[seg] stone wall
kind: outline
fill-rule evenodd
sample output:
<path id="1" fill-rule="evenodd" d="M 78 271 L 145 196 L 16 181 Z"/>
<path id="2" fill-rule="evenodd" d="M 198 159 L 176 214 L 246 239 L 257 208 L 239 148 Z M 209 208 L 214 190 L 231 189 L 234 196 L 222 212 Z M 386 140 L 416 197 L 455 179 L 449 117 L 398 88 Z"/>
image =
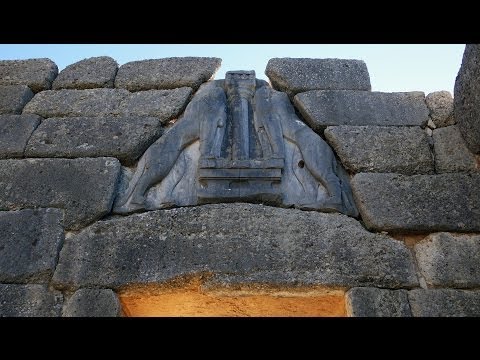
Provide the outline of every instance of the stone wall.
<path id="1" fill-rule="evenodd" d="M 222 60 L 214 58 L 172 58 L 130 62 L 119 67 L 114 59 L 99 56 L 74 63 L 58 73 L 57 67 L 49 58 L 0 62 L 0 316 L 118 316 L 132 314 L 126 304 L 180 289 L 195 277 L 194 292 L 216 297 L 216 306 L 227 306 L 220 299 L 239 300 L 248 311 L 219 310 L 212 315 L 262 315 L 437 316 L 480 316 L 480 178 L 478 154 L 473 153 L 480 137 L 469 135 L 465 142 L 465 124 L 475 128 L 468 105 L 458 110 L 450 93 L 386 93 L 371 91 L 368 69 L 363 61 L 331 59 L 271 59 L 265 71 L 274 89 L 286 92 L 302 120 L 328 142 L 349 175 L 354 199 L 361 215 L 356 218 L 338 214 L 244 203 L 216 204 L 151 211 L 126 216 L 112 215 L 112 207 L 126 173 L 136 167 L 139 157 L 177 121 L 200 85 L 212 79 Z M 455 90 L 455 103 L 461 98 L 480 99 L 478 77 L 468 76 L 478 70 L 478 47 L 467 47 Z M 310 311 L 324 296 L 337 297 L 336 312 Z M 264 305 L 271 309 L 275 300 L 292 302 L 269 312 L 253 311 Z"/>

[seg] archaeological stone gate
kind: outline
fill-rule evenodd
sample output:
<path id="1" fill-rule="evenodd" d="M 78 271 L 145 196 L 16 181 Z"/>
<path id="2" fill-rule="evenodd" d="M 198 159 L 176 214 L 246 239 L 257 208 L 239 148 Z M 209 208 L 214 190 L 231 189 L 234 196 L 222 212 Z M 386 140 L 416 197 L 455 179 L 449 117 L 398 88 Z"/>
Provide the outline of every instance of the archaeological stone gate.
<path id="1" fill-rule="evenodd" d="M 390 93 L 372 91 L 366 64 L 362 60 L 272 58 L 265 67 L 269 83 L 249 69 L 228 69 L 224 80 L 213 78 L 222 61 L 216 58 L 165 58 L 130 62 L 120 66 L 110 57 L 88 58 L 60 70 L 50 59 L 0 60 L 0 316 L 480 316 L 480 46 L 467 44 L 456 82 L 454 97 L 447 91 Z"/>

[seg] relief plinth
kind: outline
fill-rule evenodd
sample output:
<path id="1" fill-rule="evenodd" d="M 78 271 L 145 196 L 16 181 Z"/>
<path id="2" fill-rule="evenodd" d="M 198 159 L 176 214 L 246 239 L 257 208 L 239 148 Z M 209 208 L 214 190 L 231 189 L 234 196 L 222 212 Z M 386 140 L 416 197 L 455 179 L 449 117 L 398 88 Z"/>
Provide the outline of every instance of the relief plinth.
<path id="1" fill-rule="evenodd" d="M 280 206 L 331 212 L 340 212 L 352 216 L 358 215 L 351 193 L 348 176 L 336 159 L 332 150 L 325 141 L 299 119 L 286 94 L 272 89 L 266 81 L 255 79 L 255 71 L 229 71 L 224 80 L 211 81 L 202 85 L 186 108 L 183 118 L 179 119 L 163 136 L 150 146 L 141 158 L 135 171 L 115 202 L 114 213 L 127 213 L 171 207 L 220 202 L 257 202 Z"/>

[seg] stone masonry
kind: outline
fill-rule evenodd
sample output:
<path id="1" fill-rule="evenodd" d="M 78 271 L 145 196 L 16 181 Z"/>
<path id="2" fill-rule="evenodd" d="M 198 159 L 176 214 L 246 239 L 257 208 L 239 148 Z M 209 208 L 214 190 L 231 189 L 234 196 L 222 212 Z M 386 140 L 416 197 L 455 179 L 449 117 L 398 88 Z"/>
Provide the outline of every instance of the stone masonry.
<path id="1" fill-rule="evenodd" d="M 135 171 L 144 152 L 184 118 L 184 112 L 194 95 L 212 80 L 222 61 L 216 58 L 170 58 L 135 61 L 121 65 L 108 56 L 84 59 L 59 71 L 51 59 L 0 60 L 0 317 L 33 316 L 125 316 L 120 294 L 131 287 L 158 288 L 193 275 L 208 277 L 207 285 L 226 292 L 247 286 L 272 287 L 280 289 L 319 288 L 343 292 L 345 315 L 367 317 L 480 316 L 480 227 L 479 116 L 479 45 L 467 45 L 453 96 L 447 91 L 394 93 L 372 91 L 367 66 L 362 60 L 274 58 L 269 61 L 265 71 L 273 88 L 293 104 L 302 126 L 312 128 L 333 149 L 333 160 L 343 167 L 341 181 L 349 181 L 359 215 L 347 216 L 329 209 L 330 213 L 272 206 L 262 203 L 220 203 L 117 215 L 112 212 L 115 200 Z M 171 181 L 174 188 L 185 170 L 180 165 L 172 169 Z M 309 165 L 295 159 L 296 172 Z M 194 157 L 188 152 L 178 158 L 185 163 Z M 158 162 L 172 154 L 158 153 Z"/>

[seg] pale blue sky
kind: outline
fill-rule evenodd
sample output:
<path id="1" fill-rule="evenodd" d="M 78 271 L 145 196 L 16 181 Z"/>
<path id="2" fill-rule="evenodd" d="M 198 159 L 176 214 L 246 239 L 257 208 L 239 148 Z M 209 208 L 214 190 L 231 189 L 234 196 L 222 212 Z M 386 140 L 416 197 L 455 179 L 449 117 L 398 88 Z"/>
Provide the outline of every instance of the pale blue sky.
<path id="1" fill-rule="evenodd" d="M 65 44 L 50 44 L 20 45 L 0 44 L 0 60 L 47 57 L 55 61 L 60 70 L 72 63 L 88 57 L 105 55 L 113 57 L 120 65 L 133 60 L 137 60 L 178 56 L 210 56 L 222 58 L 222 66 L 216 76 L 217 79 L 224 78 L 225 71 L 234 70 L 255 70 L 258 78 L 266 79 L 264 71 L 269 58 L 278 57 L 339 58 L 350 59 L 360 59 L 366 62 L 370 75 L 373 91 L 423 91 L 427 94 L 433 91 L 446 90 L 453 94 L 454 81 L 460 66 L 465 45 L 461 44 L 448 45 L 444 44 L 437 45 L 425 44 L 406 45 L 400 44 L 389 45 L 373 44 L 363 45 L 359 44 L 351 45 L 346 44 L 336 45 L 331 44 L 283 45 L 255 44 L 251 45 L 243 44 L 206 44 L 155 45 L 99 44 L 92 45 L 82 44 L 69 45 Z"/>

